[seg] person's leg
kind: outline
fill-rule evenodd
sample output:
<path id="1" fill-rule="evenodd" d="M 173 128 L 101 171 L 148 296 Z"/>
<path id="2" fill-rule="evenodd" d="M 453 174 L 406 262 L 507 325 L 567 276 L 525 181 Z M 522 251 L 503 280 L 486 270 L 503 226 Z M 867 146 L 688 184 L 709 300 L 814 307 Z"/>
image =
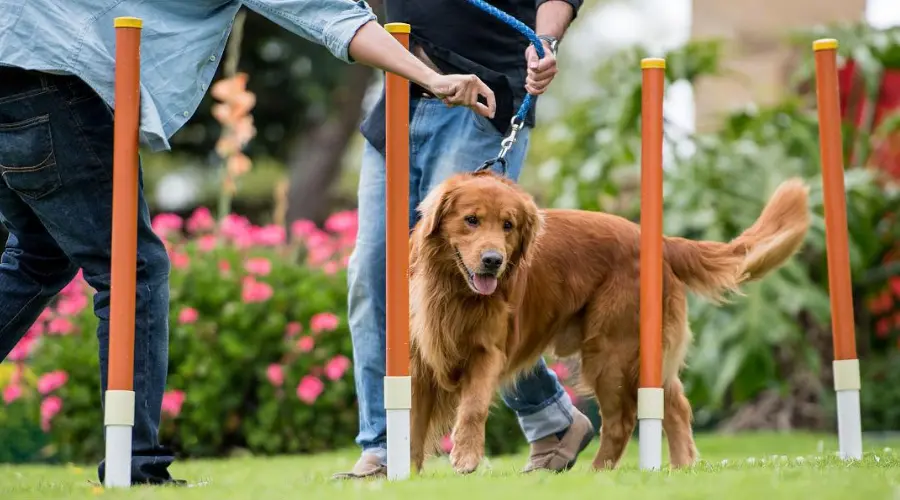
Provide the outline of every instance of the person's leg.
<path id="1" fill-rule="evenodd" d="M 18 338 L 40 312 L 36 302 L 47 300 L 73 277 L 76 268 L 82 268 L 87 281 L 95 288 L 94 309 L 99 321 L 98 333 L 102 392 L 106 390 L 108 357 L 112 194 L 113 111 L 79 79 L 6 69 L 0 90 L 0 159 L 3 181 L 0 191 L 0 209 L 13 236 L 4 254 L 0 283 L 5 315 L 18 308 L 8 303 L 17 295 L 7 289 L 30 282 L 29 292 L 18 292 L 21 314 L 3 318 L 2 342 Z M 133 440 L 132 482 L 137 483 L 157 483 L 173 481 L 167 470 L 174 456 L 158 444 L 158 430 L 162 397 L 165 386 L 168 354 L 168 259 L 164 246 L 150 228 L 149 211 L 141 191 L 139 203 L 134 375 L 135 413 Z M 8 88 L 27 84 L 33 87 L 31 92 L 13 94 Z M 35 298 L 30 306 L 21 301 L 30 293 Z M 102 462 L 98 471 L 101 482 L 105 473 Z M 35 271 L 36 262 L 45 266 Z"/>
<path id="2" fill-rule="evenodd" d="M 385 170 L 384 157 L 366 141 L 363 154 L 358 191 L 358 215 L 360 223 L 355 246 L 348 265 L 348 316 L 353 349 L 354 376 L 359 412 L 359 431 L 356 440 L 364 455 L 370 455 L 353 470 L 359 475 L 382 474 L 386 456 L 386 419 L 383 396 L 383 380 L 385 373 L 385 226 L 384 216 L 385 196 Z"/>
<path id="3" fill-rule="evenodd" d="M 358 190 L 358 216 L 360 223 L 355 245 L 348 266 L 348 314 L 353 350 L 354 373 L 359 413 L 359 432 L 355 440 L 362 450 L 362 455 L 351 471 L 335 474 L 336 478 L 383 476 L 386 472 L 386 411 L 384 407 L 384 380 L 386 369 L 385 284 L 385 208 L 386 172 L 385 157 L 369 143 L 365 141 Z M 418 202 L 418 193 L 412 186 L 418 186 L 420 173 L 410 166 L 410 227 L 414 222 L 414 208 Z M 411 129 L 417 124 L 415 100 L 411 107 Z"/>
<path id="4" fill-rule="evenodd" d="M 532 451 L 526 471 L 542 468 L 562 471 L 572 466 L 578 453 L 586 447 L 593 435 L 593 428 L 588 418 L 578 411 L 552 371 L 540 360 L 535 367 L 520 378 L 514 386 L 501 392 L 503 402 L 517 414 L 520 425 Z M 448 108 L 436 100 L 428 100 L 429 127 L 421 129 L 423 147 L 419 148 L 417 161 L 430 166 L 425 172 L 420 191 L 421 197 L 453 174 L 474 170 L 487 160 L 497 156 L 503 136 L 488 121 L 465 108 Z M 506 156 L 508 167 L 507 177 L 518 180 L 528 148 L 530 130 L 526 128 L 520 131 L 517 142 Z"/>

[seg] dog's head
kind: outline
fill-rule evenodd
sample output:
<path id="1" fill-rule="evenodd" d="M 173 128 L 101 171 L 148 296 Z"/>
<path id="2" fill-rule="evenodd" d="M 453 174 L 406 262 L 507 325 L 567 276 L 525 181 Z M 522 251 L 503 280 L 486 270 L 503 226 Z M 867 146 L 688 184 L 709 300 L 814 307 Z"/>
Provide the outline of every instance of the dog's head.
<path id="1" fill-rule="evenodd" d="M 442 243 L 443 252 L 448 254 L 441 257 L 453 263 L 472 291 L 481 295 L 492 295 L 496 290 L 499 282 L 519 268 L 526 265 L 529 254 L 541 229 L 541 215 L 532 197 L 510 180 L 485 171 L 472 174 L 462 174 L 449 179 L 434 189 L 421 203 L 419 210 L 422 216 L 420 229 L 422 238 Z"/>

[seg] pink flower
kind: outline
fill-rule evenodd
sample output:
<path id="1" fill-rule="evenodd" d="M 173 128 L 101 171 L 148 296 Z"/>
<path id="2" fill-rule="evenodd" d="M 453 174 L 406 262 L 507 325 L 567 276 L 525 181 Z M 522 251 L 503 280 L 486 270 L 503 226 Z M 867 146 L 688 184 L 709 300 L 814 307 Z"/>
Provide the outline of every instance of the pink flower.
<path id="1" fill-rule="evenodd" d="M 273 296 L 273 290 L 271 286 L 265 283 L 256 281 L 252 276 L 246 276 L 242 282 L 242 299 L 244 303 L 255 303 L 264 302 Z"/>
<path id="2" fill-rule="evenodd" d="M 5 404 L 10 404 L 20 398 L 22 394 L 22 390 L 21 386 L 17 383 L 11 383 L 4 389 L 2 397 Z"/>
<path id="3" fill-rule="evenodd" d="M 178 390 L 164 392 L 162 403 L 162 411 L 172 417 L 177 417 L 180 413 L 183 404 L 185 400 L 185 392 Z"/>
<path id="4" fill-rule="evenodd" d="M 50 319 L 53 315 L 53 311 L 50 307 L 46 307 L 41 313 L 38 318 L 36 322 L 37 323 L 43 323 L 49 321 Z"/>
<path id="5" fill-rule="evenodd" d="M 297 387 L 296 393 L 298 398 L 305 403 L 310 405 L 314 403 L 324 390 L 324 384 L 320 379 L 310 375 L 306 375 L 301 380 Z"/>
<path id="6" fill-rule="evenodd" d="M 269 381 L 273 386 L 279 386 L 283 385 L 284 379 L 284 374 L 283 367 L 278 364 L 272 364 L 268 366 L 266 374 Z"/>
<path id="7" fill-rule="evenodd" d="M 12 350 L 7 357 L 10 361 L 23 361 L 29 356 L 30 356 L 36 345 L 37 336 L 31 335 L 27 335 L 22 338 Z"/>
<path id="8" fill-rule="evenodd" d="M 211 214 L 209 209 L 205 207 L 198 207 L 192 214 L 187 221 L 186 226 L 187 230 L 192 233 L 195 233 L 212 230 L 215 226 L 215 221 Z"/>
<path id="9" fill-rule="evenodd" d="M 291 234 L 293 238 L 299 239 L 303 239 L 317 230 L 316 225 L 311 221 L 302 219 L 295 221 L 291 224 Z"/>
<path id="10" fill-rule="evenodd" d="M 345 355 L 337 355 L 328 361 L 325 367 L 325 374 L 328 379 L 335 381 L 341 378 L 350 366 L 350 361 Z"/>
<path id="11" fill-rule="evenodd" d="M 336 274 L 340 270 L 338 263 L 333 261 L 330 261 L 325 263 L 323 267 L 323 271 L 325 274 L 332 275 Z"/>
<path id="12" fill-rule="evenodd" d="M 68 374 L 62 370 L 57 370 L 45 374 L 40 377 L 37 382 L 37 389 L 40 394 L 45 395 L 50 393 L 64 385 L 68 379 Z"/>
<path id="13" fill-rule="evenodd" d="M 173 267 L 177 269 L 184 269 L 188 267 L 190 263 L 190 259 L 188 255 L 184 253 L 177 251 L 173 250 L 170 254 L 170 259 Z"/>
<path id="14" fill-rule="evenodd" d="M 61 291 L 60 294 L 65 297 L 70 296 L 82 294 L 83 290 L 84 282 L 75 278 L 68 283 Z"/>
<path id="15" fill-rule="evenodd" d="M 349 237 L 352 233 L 352 237 L 355 239 L 358 226 L 357 212 L 353 211 L 341 211 L 332 215 L 325 221 L 325 229 L 331 232 L 340 234 L 344 237 Z"/>
<path id="16" fill-rule="evenodd" d="M 153 218 L 151 225 L 154 231 L 161 237 L 165 237 L 171 233 L 176 232 L 181 230 L 183 223 L 183 221 L 181 217 L 175 214 L 163 213 Z"/>
<path id="17" fill-rule="evenodd" d="M 296 345 L 299 350 L 304 353 L 312 351 L 314 347 L 315 343 L 314 339 L 310 336 L 302 336 L 298 341 Z"/>
<path id="18" fill-rule="evenodd" d="M 49 432 L 51 421 L 55 415 L 57 415 L 62 408 L 62 401 L 59 397 L 54 395 L 45 398 L 42 402 L 40 407 L 41 421 L 41 427 L 45 432 Z"/>
<path id="19" fill-rule="evenodd" d="M 51 335 L 67 335 L 73 332 L 74 328 L 75 328 L 73 324 L 69 319 L 63 317 L 59 317 L 50 321 L 48 328 L 47 333 Z"/>
<path id="20" fill-rule="evenodd" d="M 189 307 L 185 307 L 180 310 L 178 322 L 181 324 L 193 324 L 198 320 L 199 314 L 197 310 L 193 308 Z"/>
<path id="21" fill-rule="evenodd" d="M 255 244 L 263 246 L 278 246 L 283 244 L 286 239 L 286 231 L 282 226 L 276 225 L 267 225 L 253 231 L 253 240 Z"/>
<path id="22" fill-rule="evenodd" d="M 303 326 L 298 322 L 289 322 L 286 327 L 285 335 L 289 337 L 293 337 L 297 335 L 302 332 Z"/>
<path id="23" fill-rule="evenodd" d="M 265 276 L 271 273 L 272 266 L 271 261 L 263 257 L 249 258 L 245 263 L 245 270 L 249 273 L 261 276 Z"/>
<path id="24" fill-rule="evenodd" d="M 251 231 L 251 224 L 247 218 L 233 214 L 229 214 L 224 217 L 221 223 L 220 228 L 221 233 L 228 238 L 234 240 L 244 236 Z"/>
<path id="25" fill-rule="evenodd" d="M 74 316 L 81 312 L 88 304 L 88 299 L 85 293 L 78 293 L 80 294 L 62 295 L 60 298 L 57 307 L 58 314 L 65 316 Z"/>
<path id="26" fill-rule="evenodd" d="M 210 234 L 199 237 L 197 241 L 198 249 L 203 252 L 209 252 L 216 248 L 218 241 L 217 237 L 214 235 L 208 235 Z"/>
<path id="27" fill-rule="evenodd" d="M 339 323 L 339 320 L 337 316 L 328 312 L 321 313 L 317 313 L 311 318 L 310 325 L 311 330 L 315 333 L 320 333 L 326 331 L 332 331 L 336 329 Z"/>
<path id="28" fill-rule="evenodd" d="M 453 447 L 453 443 L 450 435 L 446 435 L 441 438 L 440 446 L 442 450 L 445 454 L 451 454 Z"/>
<path id="29" fill-rule="evenodd" d="M 554 371 L 558 378 L 562 380 L 566 380 L 570 377 L 570 373 L 569 369 L 564 363 L 558 362 L 551 365 L 550 368 Z"/>
<path id="30" fill-rule="evenodd" d="M 218 262 L 218 266 L 220 273 L 226 273 L 230 272 L 231 268 L 230 263 L 226 260 L 223 259 Z"/>

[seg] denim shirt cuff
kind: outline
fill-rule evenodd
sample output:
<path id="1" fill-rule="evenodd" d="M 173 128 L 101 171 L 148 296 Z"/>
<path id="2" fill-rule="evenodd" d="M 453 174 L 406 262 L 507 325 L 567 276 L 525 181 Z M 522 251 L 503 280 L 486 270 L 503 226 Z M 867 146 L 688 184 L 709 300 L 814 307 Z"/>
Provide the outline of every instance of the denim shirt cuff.
<path id="1" fill-rule="evenodd" d="M 350 63 L 354 62 L 350 56 L 349 51 L 350 42 L 355 36 L 359 29 L 370 21 L 377 21 L 377 17 L 371 10 L 365 1 L 360 1 L 356 2 L 356 7 L 351 10 L 346 11 L 333 22 L 326 26 L 323 33 L 324 44 L 333 55 L 343 61 Z"/>

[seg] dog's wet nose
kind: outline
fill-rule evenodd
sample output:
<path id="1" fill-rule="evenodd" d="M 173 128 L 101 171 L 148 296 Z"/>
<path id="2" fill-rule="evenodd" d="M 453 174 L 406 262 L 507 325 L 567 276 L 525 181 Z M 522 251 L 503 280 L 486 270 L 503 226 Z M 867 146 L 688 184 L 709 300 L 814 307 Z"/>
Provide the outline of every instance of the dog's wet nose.
<path id="1" fill-rule="evenodd" d="M 482 253 L 482 266 L 485 271 L 497 271 L 503 263 L 503 256 L 497 251 L 490 250 Z"/>

